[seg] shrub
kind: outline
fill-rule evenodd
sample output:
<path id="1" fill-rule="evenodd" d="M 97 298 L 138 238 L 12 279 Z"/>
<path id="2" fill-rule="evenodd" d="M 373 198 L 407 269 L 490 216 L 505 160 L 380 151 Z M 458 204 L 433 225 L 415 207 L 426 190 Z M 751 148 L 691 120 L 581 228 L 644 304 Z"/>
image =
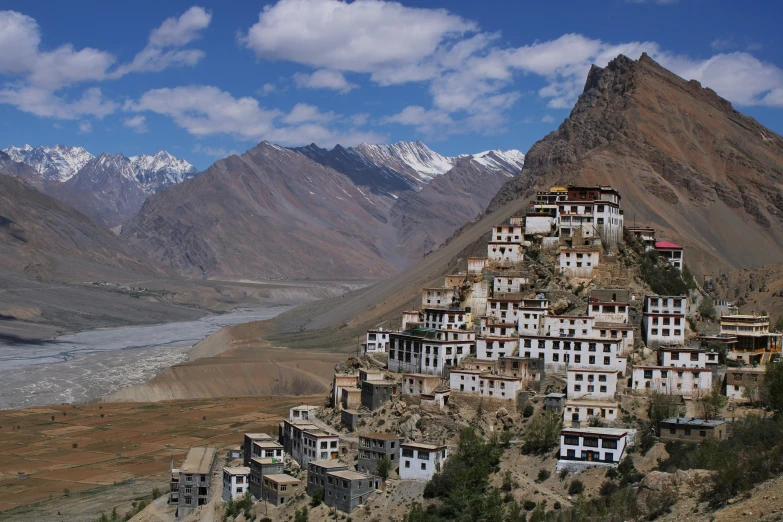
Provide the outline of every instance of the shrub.
<path id="1" fill-rule="evenodd" d="M 524 441 L 523 450 L 525 453 L 540 454 L 546 453 L 559 444 L 562 421 L 560 415 L 553 411 L 543 411 L 532 418 L 527 427 L 524 437 Z"/>
<path id="2" fill-rule="evenodd" d="M 618 490 L 618 485 L 614 481 L 608 480 L 603 482 L 599 490 L 600 496 L 604 497 L 609 496 Z"/>
<path id="3" fill-rule="evenodd" d="M 706 297 L 701 300 L 697 310 L 703 318 L 713 319 L 714 320 L 717 316 L 717 312 L 714 305 L 714 301 L 708 297 Z"/>
<path id="4" fill-rule="evenodd" d="M 540 469 L 537 476 L 536 482 L 540 482 L 539 483 L 543 482 L 548 479 L 551 475 L 550 471 L 549 471 L 545 469 Z"/>
<path id="5" fill-rule="evenodd" d="M 510 491 L 514 488 L 512 472 L 508 469 L 503 475 L 501 490 L 505 491 Z"/>
<path id="6" fill-rule="evenodd" d="M 567 468 L 563 468 L 559 473 L 559 478 L 562 483 L 568 475 L 568 473 L 569 473 Z"/>
<path id="7" fill-rule="evenodd" d="M 379 459 L 377 465 L 377 474 L 384 480 L 388 479 L 390 473 L 392 468 L 392 463 L 388 456 L 385 455 Z"/>
<path id="8" fill-rule="evenodd" d="M 158 489 L 157 487 L 152 490 L 152 496 L 153 500 L 158 498 L 161 497 L 162 494 L 159 488 Z"/>
<path id="9" fill-rule="evenodd" d="M 523 418 L 527 418 L 531 417 L 534 413 L 534 408 L 532 404 L 528 403 L 525 407 L 523 411 Z"/>
<path id="10" fill-rule="evenodd" d="M 314 508 L 318 506 L 323 502 L 324 494 L 324 488 L 320 488 L 313 492 L 310 502 L 310 506 Z"/>
<path id="11" fill-rule="evenodd" d="M 536 508 L 537 503 L 531 500 L 526 500 L 523 502 L 523 506 L 526 511 L 531 511 Z"/>
<path id="12" fill-rule="evenodd" d="M 297 509 L 295 512 L 294 518 L 294 522 L 308 522 L 308 512 L 306 507 L 302 505 L 301 509 Z"/>
<path id="13" fill-rule="evenodd" d="M 652 250 L 641 256 L 641 272 L 644 280 L 656 294 L 663 295 L 684 295 L 687 291 L 687 287 L 681 276 L 679 271 L 666 262 L 659 262 L 659 257 L 656 251 Z"/>
<path id="14" fill-rule="evenodd" d="M 569 495 L 578 495 L 584 492 L 584 485 L 582 481 L 578 479 L 573 479 L 569 485 L 568 490 Z"/>

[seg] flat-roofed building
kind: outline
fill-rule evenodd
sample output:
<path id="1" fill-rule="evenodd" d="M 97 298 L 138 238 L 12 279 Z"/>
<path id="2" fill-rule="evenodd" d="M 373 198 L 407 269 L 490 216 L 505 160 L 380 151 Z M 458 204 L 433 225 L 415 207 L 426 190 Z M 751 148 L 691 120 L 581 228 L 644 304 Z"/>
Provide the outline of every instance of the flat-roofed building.
<path id="1" fill-rule="evenodd" d="M 362 350 L 363 354 L 380 353 L 384 353 L 388 352 L 389 346 L 389 331 L 379 328 L 368 330 L 366 334 L 365 342 L 362 346 Z"/>
<path id="2" fill-rule="evenodd" d="M 362 385 L 362 392 L 361 397 L 363 406 L 371 411 L 375 411 L 398 395 L 398 385 L 396 382 L 383 380 L 384 381 L 365 381 Z"/>
<path id="3" fill-rule="evenodd" d="M 267 475 L 282 474 L 284 470 L 284 463 L 283 459 L 272 457 L 267 458 L 253 458 L 250 462 L 250 473 L 248 479 L 248 489 L 253 497 L 259 500 L 263 500 L 263 478 Z"/>
<path id="4" fill-rule="evenodd" d="M 522 224 L 505 224 L 503 225 L 498 225 L 493 227 L 492 238 L 493 242 L 508 243 L 522 243 L 524 231 Z"/>
<path id="5" fill-rule="evenodd" d="M 442 376 L 446 375 L 449 368 L 457 366 L 464 357 L 475 354 L 476 346 L 476 337 L 474 331 L 452 328 L 448 329 L 417 328 L 399 333 L 392 333 L 391 338 L 391 346 L 388 362 L 389 372 L 419 373 Z"/>
<path id="6" fill-rule="evenodd" d="M 169 504 L 177 504 L 177 518 L 186 517 L 199 507 L 208 504 L 211 480 L 217 453 L 216 448 L 206 447 L 191 447 L 182 465 L 178 468 L 172 468 L 170 472 L 172 488 L 169 498 Z M 173 490 L 176 484 L 176 495 Z"/>
<path id="7" fill-rule="evenodd" d="M 363 369 L 358 370 L 359 380 L 360 385 L 366 381 L 377 381 L 384 380 L 384 375 L 383 371 L 376 369 Z"/>
<path id="8" fill-rule="evenodd" d="M 337 409 L 340 408 L 343 392 L 341 391 L 345 388 L 358 388 L 358 375 L 350 374 L 345 374 L 335 373 L 334 375 L 332 389 L 332 406 Z"/>
<path id="9" fill-rule="evenodd" d="M 479 359 L 492 360 L 497 360 L 498 358 L 512 355 L 518 350 L 519 341 L 518 337 L 506 336 L 485 335 L 476 337 L 476 354 Z"/>
<path id="10" fill-rule="evenodd" d="M 318 430 L 318 426 L 308 421 L 289 421 L 285 420 L 280 423 L 279 443 L 282 444 L 284 451 L 291 455 L 293 459 L 301 464 L 304 454 L 304 450 L 303 435 L 306 430 Z"/>
<path id="11" fill-rule="evenodd" d="M 569 399 L 596 399 L 609 400 L 614 398 L 617 391 L 618 377 L 618 370 L 610 369 L 569 368 L 567 372 L 567 393 Z"/>
<path id="12" fill-rule="evenodd" d="M 721 325 L 721 335 L 736 337 L 736 342 L 730 345 L 729 357 L 747 364 L 766 364 L 774 353 L 781 353 L 781 333 L 770 333 L 770 319 L 768 315 L 754 314 L 741 314 L 736 313 L 722 316 L 720 321 Z"/>
<path id="13" fill-rule="evenodd" d="M 600 261 L 600 249 L 596 247 L 586 246 L 580 247 L 561 247 L 559 261 L 560 273 L 568 277 L 581 277 L 585 278 L 591 276 L 594 268 L 598 266 Z"/>
<path id="14" fill-rule="evenodd" d="M 687 308 L 687 298 L 683 296 L 668 296 L 651 295 L 645 296 L 642 327 L 643 336 L 648 347 L 654 348 L 661 344 L 668 345 L 683 345 L 685 338 L 685 316 Z"/>
<path id="15" fill-rule="evenodd" d="M 390 471 L 394 470 L 398 467 L 399 463 L 398 459 L 402 438 L 394 434 L 382 433 L 366 433 L 359 436 L 357 471 L 378 475 L 377 464 L 384 456 L 388 457 L 391 463 Z"/>
<path id="16" fill-rule="evenodd" d="M 315 418 L 316 414 L 320 408 L 314 405 L 300 405 L 291 408 L 289 412 L 289 421 L 309 420 Z"/>
<path id="17" fill-rule="evenodd" d="M 617 419 L 619 411 L 619 403 L 610 401 L 587 399 L 578 399 L 572 400 L 570 399 L 565 402 L 564 413 L 564 420 L 566 424 L 570 423 L 571 427 L 578 427 L 587 426 L 592 418 L 598 419 L 602 422 L 612 422 Z"/>
<path id="18" fill-rule="evenodd" d="M 555 337 L 522 335 L 520 339 L 519 354 L 525 357 L 529 357 L 543 359 L 548 369 L 587 368 L 613 369 L 624 373 L 626 369 L 627 359 L 623 354 L 623 343 L 621 339 L 614 340 L 610 339 L 602 340 L 590 338 L 570 337 Z"/>
<path id="19" fill-rule="evenodd" d="M 252 455 L 252 443 L 255 441 L 272 441 L 275 439 L 272 435 L 265 433 L 244 433 L 243 452 L 243 466 L 249 466 Z"/>
<path id="20" fill-rule="evenodd" d="M 340 404 L 343 409 L 355 410 L 361 407 L 361 388 L 344 388 L 342 391 L 342 396 Z"/>
<path id="21" fill-rule="evenodd" d="M 301 467 L 306 468 L 309 462 L 316 460 L 338 459 L 339 455 L 339 435 L 335 433 L 331 433 L 320 429 L 309 429 L 303 433 L 303 443 L 304 449 L 301 461 L 298 461 Z"/>
<path id="22" fill-rule="evenodd" d="M 490 241 L 488 244 L 487 250 L 488 254 L 487 256 L 491 263 L 512 265 L 520 263 L 524 260 L 524 250 L 521 244 Z"/>
<path id="23" fill-rule="evenodd" d="M 529 275 L 525 273 L 513 271 L 503 271 L 505 272 L 497 273 L 493 278 L 493 294 L 518 293 L 522 292 L 529 283 L 530 281 Z"/>
<path id="24" fill-rule="evenodd" d="M 602 301 L 595 297 L 591 297 L 588 303 L 588 314 L 595 319 L 596 323 L 629 324 L 629 320 L 631 305 L 627 302 Z"/>
<path id="25" fill-rule="evenodd" d="M 643 245 L 645 252 L 649 251 L 654 249 L 656 241 L 655 236 L 655 229 L 647 226 L 629 226 L 625 229 L 630 233 Z"/>
<path id="26" fill-rule="evenodd" d="M 437 375 L 422 374 L 414 373 L 404 373 L 402 376 L 402 393 L 405 395 L 415 395 L 430 394 L 443 384 L 443 378 Z"/>
<path id="27" fill-rule="evenodd" d="M 488 264 L 490 258 L 484 257 L 470 257 L 467 259 L 468 267 L 468 273 L 474 275 L 481 274 Z"/>
<path id="28" fill-rule="evenodd" d="M 263 480 L 262 495 L 263 493 L 263 500 L 275 506 L 282 505 L 292 497 L 299 493 L 301 484 L 300 480 L 286 474 L 266 475 Z"/>
<path id="29" fill-rule="evenodd" d="M 308 464 L 307 471 L 307 482 L 306 491 L 309 496 L 313 496 L 319 490 L 325 490 L 327 481 L 327 473 L 333 471 L 348 470 L 348 465 L 337 460 L 320 460 L 318 461 L 312 461 Z"/>
<path id="30" fill-rule="evenodd" d="M 503 357 L 498 359 L 497 368 L 497 372 L 501 375 L 512 377 L 518 377 L 525 380 L 525 386 L 532 382 L 541 383 L 545 378 L 545 363 L 540 359 L 514 356 Z"/>
<path id="31" fill-rule="evenodd" d="M 325 490 L 324 503 L 328 506 L 347 513 L 351 512 L 374 495 L 375 491 L 380 488 L 380 479 L 369 474 L 348 470 L 327 472 L 327 482 Z"/>
<path id="32" fill-rule="evenodd" d="M 423 322 L 421 312 L 417 310 L 411 311 L 403 311 L 402 314 L 401 327 L 401 331 L 405 331 L 414 328 L 422 326 Z"/>
<path id="33" fill-rule="evenodd" d="M 632 368 L 632 388 L 635 393 L 648 393 L 653 391 L 666 394 L 679 395 L 685 397 L 700 397 L 712 390 L 712 372 L 708 369 L 639 365 Z"/>
<path id="34" fill-rule="evenodd" d="M 684 250 L 682 246 L 668 241 L 656 241 L 654 247 L 658 254 L 660 256 L 666 259 L 672 266 L 681 271 L 683 270 L 684 258 L 683 254 Z"/>
<path id="35" fill-rule="evenodd" d="M 233 499 L 238 499 L 244 496 L 248 491 L 250 468 L 244 467 L 223 467 L 223 488 L 222 499 L 226 502 Z"/>
<path id="36" fill-rule="evenodd" d="M 763 384 L 766 374 L 766 367 L 752 368 L 727 368 L 726 372 L 724 394 L 728 397 L 735 400 L 740 400 L 751 399 L 755 401 L 759 398 L 759 387 Z"/>
<path id="37" fill-rule="evenodd" d="M 445 330 L 462 329 L 466 328 L 467 324 L 471 322 L 471 314 L 463 309 L 453 308 L 445 309 L 433 307 L 423 307 L 422 310 L 424 328 Z"/>
<path id="38" fill-rule="evenodd" d="M 430 480 L 436 472 L 440 472 L 444 463 L 448 456 L 448 449 L 446 445 L 415 442 L 409 442 L 400 444 L 400 462 L 399 475 L 401 480 Z"/>
<path id="39" fill-rule="evenodd" d="M 728 424 L 723 420 L 709 420 L 696 418 L 678 417 L 672 417 L 660 421 L 657 429 L 657 433 L 660 438 L 664 440 L 677 440 L 689 442 L 701 442 L 709 438 L 721 440 L 727 438 L 727 428 Z"/>
<path id="40" fill-rule="evenodd" d="M 707 364 L 707 353 L 706 349 L 689 347 L 675 345 L 658 346 L 658 364 L 661 366 L 698 368 L 706 368 Z"/>
<path id="41" fill-rule="evenodd" d="M 457 294 L 454 288 L 436 287 L 427 287 L 422 290 L 422 294 L 421 307 L 441 307 L 445 308 L 450 307 L 455 304 L 454 302 Z"/>
<path id="42" fill-rule="evenodd" d="M 591 467 L 617 467 L 627 453 L 628 448 L 635 443 L 636 429 L 593 427 L 591 428 L 566 428 L 561 431 L 559 459 L 555 470 L 559 472 L 565 469 L 572 471 L 579 471 Z"/>

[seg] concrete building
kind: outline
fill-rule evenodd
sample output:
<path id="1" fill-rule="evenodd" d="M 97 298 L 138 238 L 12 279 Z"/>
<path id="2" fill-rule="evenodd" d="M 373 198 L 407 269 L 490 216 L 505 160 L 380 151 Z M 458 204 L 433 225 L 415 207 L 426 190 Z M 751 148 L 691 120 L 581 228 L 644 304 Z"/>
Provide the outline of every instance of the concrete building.
<path id="1" fill-rule="evenodd" d="M 766 367 L 749 368 L 728 368 L 726 372 L 724 394 L 731 399 L 738 400 L 746 400 L 746 389 L 749 389 L 747 395 L 752 395 L 754 400 L 758 400 L 759 387 L 763 384 L 766 374 Z"/>
<path id="2" fill-rule="evenodd" d="M 247 467 L 250 465 L 250 461 L 252 457 L 252 443 L 255 441 L 272 441 L 275 439 L 272 435 L 265 433 L 245 433 L 242 449 L 243 457 L 243 465 Z"/>
<path id="3" fill-rule="evenodd" d="M 273 458 L 282 461 L 285 455 L 284 447 L 280 442 L 269 439 L 252 440 L 251 449 L 249 455 L 251 460 L 254 458 Z"/>
<path id="4" fill-rule="evenodd" d="M 750 314 L 745 315 L 734 313 L 721 317 L 721 336 L 736 336 L 736 342 L 730 346 L 729 357 L 747 364 L 766 364 L 770 359 L 772 355 L 781 353 L 781 333 L 770 333 L 770 319 L 768 315 Z"/>
<path id="5" fill-rule="evenodd" d="M 434 474 L 442 469 L 443 464 L 448 456 L 448 449 L 446 445 L 433 444 L 414 442 L 401 443 L 399 476 L 401 480 L 422 480 L 427 481 L 431 479 Z"/>
<path id="6" fill-rule="evenodd" d="M 439 287 L 435 288 L 424 288 L 422 291 L 422 296 L 421 307 L 440 307 L 447 308 L 459 303 L 455 303 L 455 301 L 457 294 L 454 288 L 448 288 Z"/>
<path id="7" fill-rule="evenodd" d="M 341 416 L 341 424 L 345 427 L 351 431 L 354 431 L 363 417 L 371 417 L 371 412 L 357 410 L 355 409 L 344 409 L 340 412 Z"/>
<path id="8" fill-rule="evenodd" d="M 431 307 L 425 307 L 422 309 L 423 319 L 423 324 L 424 328 L 445 330 L 462 329 L 466 328 L 467 324 L 471 322 L 471 314 L 467 311 L 463 309 L 443 309 Z"/>
<path id="9" fill-rule="evenodd" d="M 681 271 L 684 263 L 683 252 L 683 247 L 674 243 L 666 241 L 657 241 L 655 244 L 655 250 L 658 252 L 659 256 L 666 258 L 672 266 Z"/>
<path id="10" fill-rule="evenodd" d="M 707 364 L 707 353 L 706 349 L 700 348 L 696 348 L 674 345 L 676 346 L 659 346 L 658 351 L 658 364 L 661 366 L 699 368 L 706 368 Z"/>
<path id="11" fill-rule="evenodd" d="M 294 407 L 290 409 L 289 414 L 289 420 L 292 421 L 309 420 L 314 419 L 320 407 L 313 405 L 300 405 Z"/>
<path id="12" fill-rule="evenodd" d="M 505 271 L 502 273 L 496 274 L 493 279 L 493 294 L 496 295 L 508 293 L 521 293 L 529 283 L 530 280 L 528 275 L 523 275 L 521 272 Z"/>
<path id="13" fill-rule="evenodd" d="M 659 366 L 634 366 L 632 373 L 632 388 L 635 393 L 647 393 L 654 391 L 687 397 L 699 397 L 711 391 L 712 387 L 712 372 L 706 369 Z"/>
<path id="14" fill-rule="evenodd" d="M 361 388 L 344 388 L 342 391 L 342 397 L 340 402 L 340 406 L 344 409 L 354 410 L 361 407 Z"/>
<path id="15" fill-rule="evenodd" d="M 385 331 L 380 328 L 378 329 L 368 330 L 366 333 L 366 337 L 365 342 L 362 346 L 362 354 L 383 353 L 389 352 L 389 331 Z"/>
<path id="16" fill-rule="evenodd" d="M 554 393 L 548 393 L 545 397 L 545 410 L 548 411 L 563 412 L 566 399 L 566 394 L 552 392 Z"/>
<path id="17" fill-rule="evenodd" d="M 223 467 L 223 485 L 222 500 L 227 501 L 234 499 L 238 499 L 242 497 L 248 492 L 250 469 L 247 467 Z"/>
<path id="18" fill-rule="evenodd" d="M 342 390 L 345 388 L 358 388 L 358 375 L 348 374 L 343 374 L 335 373 L 334 375 L 332 389 L 332 406 L 339 409 L 340 407 L 342 396 Z"/>
<path id="19" fill-rule="evenodd" d="M 309 462 L 317 460 L 325 460 L 330 459 L 335 460 L 339 458 L 339 435 L 334 433 L 330 433 L 320 429 L 309 429 L 304 432 L 302 437 L 303 443 L 303 451 L 301 460 L 297 461 L 302 468 L 306 468 Z"/>
<path id="20" fill-rule="evenodd" d="M 648 347 L 654 348 L 661 344 L 670 345 L 676 344 L 683 345 L 685 338 L 685 316 L 687 308 L 687 298 L 680 296 L 665 296 L 651 295 L 645 296 L 642 327 L 643 336 Z"/>
<path id="21" fill-rule="evenodd" d="M 393 434 L 383 433 L 366 433 L 359 436 L 359 445 L 357 471 L 368 473 L 374 475 L 378 474 L 377 467 L 378 461 L 385 456 L 389 458 L 391 465 L 390 471 L 395 470 L 399 465 L 399 455 L 402 438 Z"/>
<path id="22" fill-rule="evenodd" d="M 182 518 L 191 514 L 195 509 L 208 503 L 211 480 L 217 453 L 216 448 L 204 447 L 193 447 L 189 451 L 182 465 L 178 468 L 170 468 L 170 486 L 169 504 L 177 504 L 176 517 Z"/>
<path id="23" fill-rule="evenodd" d="M 566 400 L 564 410 L 564 421 L 566 425 L 570 424 L 571 427 L 586 427 L 592 418 L 600 419 L 601 422 L 612 422 L 617 419 L 619 411 L 619 403 L 615 402 L 586 399 L 577 399 L 575 400 Z"/>
<path id="24" fill-rule="evenodd" d="M 327 473 L 327 482 L 325 490 L 324 503 L 328 506 L 344 512 L 349 513 L 367 501 L 380 487 L 380 479 L 367 474 L 349 470 L 331 471 Z"/>
<path id="25" fill-rule="evenodd" d="M 275 506 L 282 505 L 301 490 L 300 486 L 301 482 L 297 479 L 289 475 L 283 474 L 276 474 L 264 476 L 262 490 L 263 500 Z"/>
<path id="26" fill-rule="evenodd" d="M 497 370 L 500 375 L 523 378 L 524 379 L 526 388 L 530 383 L 537 383 L 542 382 L 545 378 L 545 365 L 542 360 L 535 358 L 528 358 L 516 356 L 503 357 L 498 359 Z"/>
<path id="27" fill-rule="evenodd" d="M 391 335 L 391 346 L 388 362 L 389 372 L 419 373 L 442 376 L 446 375 L 449 368 L 457 366 L 464 357 L 475 353 L 476 347 L 476 341 L 475 332 L 471 331 L 451 328 L 447 329 L 418 328 Z"/>
<path id="28" fill-rule="evenodd" d="M 570 278 L 577 277 L 590 277 L 594 268 L 597 267 L 600 261 L 600 248 L 589 246 L 582 246 L 580 247 L 561 247 L 560 252 L 559 263 L 560 273 Z"/>
<path id="29" fill-rule="evenodd" d="M 488 264 L 490 258 L 484 257 L 470 257 L 467 259 L 468 269 L 468 273 L 476 275 L 481 274 Z"/>
<path id="30" fill-rule="evenodd" d="M 512 225 L 499 225 L 493 227 L 492 235 L 492 239 L 494 242 L 505 243 L 522 243 L 524 231 L 523 227 L 519 224 L 514 224 Z"/>
<path id="31" fill-rule="evenodd" d="M 629 226 L 625 229 L 634 236 L 643 246 L 645 252 L 655 249 L 655 229 L 651 227 L 641 226 Z"/>
<path id="32" fill-rule="evenodd" d="M 657 429 L 657 435 L 664 440 L 672 440 L 698 443 L 709 438 L 714 438 L 720 440 L 727 438 L 727 428 L 728 424 L 723 420 L 709 420 L 694 418 L 676 417 L 672 417 L 659 422 Z"/>
<path id="33" fill-rule="evenodd" d="M 307 483 L 306 490 L 308 495 L 313 496 L 319 490 L 325 490 L 327 483 L 327 473 L 334 471 L 339 471 L 348 470 L 348 465 L 336 460 L 321 460 L 319 461 L 313 461 L 308 464 L 307 471 Z"/>
<path id="34" fill-rule="evenodd" d="M 366 381 L 377 381 L 384 380 L 384 375 L 383 371 L 375 369 L 359 369 L 358 373 L 359 379 L 359 385 Z"/>
<path id="35" fill-rule="evenodd" d="M 371 411 L 375 411 L 398 395 L 398 386 L 396 382 L 390 381 L 365 381 L 362 385 L 362 392 L 361 397 L 363 406 Z"/>
<path id="36" fill-rule="evenodd" d="M 613 399 L 617 391 L 618 375 L 617 370 L 611 369 L 604 370 L 598 369 L 572 368 L 567 371 L 567 393 L 569 399 L 597 399 L 608 400 Z"/>
<path id="37" fill-rule="evenodd" d="M 421 326 L 423 322 L 422 319 L 421 312 L 417 310 L 412 311 L 403 311 L 402 316 L 401 327 L 401 331 L 404 331 Z"/>
<path id="38" fill-rule="evenodd" d="M 591 368 L 612 369 L 624 373 L 626 369 L 627 359 L 623 354 L 623 344 L 621 339 L 614 340 L 610 339 L 600 340 L 590 338 L 570 337 L 553 337 L 524 335 L 520 337 L 520 347 L 519 352 L 522 356 L 543 359 L 548 369 L 561 370 L 568 368 Z"/>
<path id="39" fill-rule="evenodd" d="M 308 421 L 289 421 L 283 420 L 279 426 L 279 442 L 282 444 L 284 451 L 291 455 L 294 460 L 301 463 L 304 456 L 304 444 L 303 440 L 304 432 L 308 430 L 318 430 L 318 426 Z"/>
<path id="40" fill-rule="evenodd" d="M 569 428 L 561 430 L 559 459 L 556 468 L 557 473 L 566 468 L 570 471 L 579 471 L 592 467 L 616 467 L 622 460 L 627 453 L 628 448 L 635 443 L 636 430 L 630 429 L 604 428 Z"/>
<path id="41" fill-rule="evenodd" d="M 284 464 L 283 459 L 271 458 L 253 458 L 250 462 L 250 473 L 248 479 L 248 489 L 253 497 L 259 500 L 263 500 L 263 477 L 269 475 L 282 474 L 284 470 Z"/>

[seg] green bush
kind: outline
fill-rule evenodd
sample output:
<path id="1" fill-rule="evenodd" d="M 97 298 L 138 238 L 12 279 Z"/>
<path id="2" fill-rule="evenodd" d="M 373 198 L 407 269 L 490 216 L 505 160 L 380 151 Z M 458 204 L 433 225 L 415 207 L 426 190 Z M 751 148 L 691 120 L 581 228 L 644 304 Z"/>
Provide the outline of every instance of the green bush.
<path id="1" fill-rule="evenodd" d="M 301 508 L 296 510 L 294 516 L 294 522 L 308 522 L 308 512 L 306 507 L 302 506 Z"/>
<path id="2" fill-rule="evenodd" d="M 531 417 L 534 413 L 534 407 L 532 404 L 528 403 L 525 407 L 523 411 L 523 418 L 527 418 Z"/>
<path id="3" fill-rule="evenodd" d="M 540 483 L 545 481 L 551 476 L 551 472 L 545 469 L 540 469 L 537 476 L 536 482 Z"/>
<path id="4" fill-rule="evenodd" d="M 523 452 L 530 454 L 542 454 L 549 451 L 559 444 L 562 421 L 561 417 L 557 412 L 551 411 L 542 411 L 531 419 L 524 434 L 524 439 Z"/>
<path id="5" fill-rule="evenodd" d="M 526 511 L 531 511 L 536 508 L 537 503 L 531 500 L 526 500 L 523 502 L 523 506 Z"/>
<path id="6" fill-rule="evenodd" d="M 644 280 L 656 294 L 663 295 L 682 295 L 686 293 L 688 289 L 678 270 L 667 263 L 659 263 L 657 251 L 652 250 L 641 256 L 641 272 Z"/>
<path id="7" fill-rule="evenodd" d="M 311 498 L 310 502 L 310 506 L 314 508 L 318 506 L 323 502 L 324 496 L 324 488 L 320 488 L 315 490 Z"/>
<path id="8" fill-rule="evenodd" d="M 572 496 L 581 494 L 584 490 L 584 485 L 582 481 L 578 479 L 573 479 L 569 485 L 568 490 L 569 495 L 573 495 Z"/>

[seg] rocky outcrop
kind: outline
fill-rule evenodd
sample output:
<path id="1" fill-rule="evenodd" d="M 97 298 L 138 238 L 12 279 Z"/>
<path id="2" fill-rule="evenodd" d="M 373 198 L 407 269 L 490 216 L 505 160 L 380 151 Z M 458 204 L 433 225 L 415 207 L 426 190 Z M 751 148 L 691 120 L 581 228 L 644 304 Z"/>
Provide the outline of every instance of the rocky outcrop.
<path id="1" fill-rule="evenodd" d="M 741 268 L 783 261 L 783 199 L 779 195 L 783 186 L 783 138 L 733 108 L 731 104 L 697 82 L 684 80 L 663 68 L 645 54 L 637 61 L 620 55 L 604 68 L 593 66 L 586 79 L 584 91 L 569 116 L 559 128 L 534 145 L 527 154 L 521 175 L 507 182 L 490 204 L 489 211 L 515 198 L 528 198 L 535 190 L 566 183 L 585 184 L 610 184 L 620 190 L 626 223 L 650 224 L 663 232 L 658 235 L 686 246 L 686 261 L 696 273 L 712 273 L 725 268 Z"/>

